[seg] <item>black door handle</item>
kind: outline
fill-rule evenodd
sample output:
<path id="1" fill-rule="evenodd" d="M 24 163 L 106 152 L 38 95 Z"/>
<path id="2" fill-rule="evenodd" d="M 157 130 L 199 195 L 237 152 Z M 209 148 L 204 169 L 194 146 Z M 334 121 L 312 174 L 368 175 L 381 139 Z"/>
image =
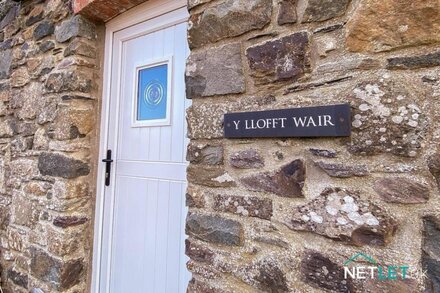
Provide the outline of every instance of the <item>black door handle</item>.
<path id="1" fill-rule="evenodd" d="M 107 154 L 106 158 L 101 161 L 105 163 L 106 163 L 105 172 L 105 186 L 109 186 L 110 185 L 111 165 L 112 161 L 113 163 L 112 157 L 111 159 L 112 152 L 111 150 L 107 150 Z"/>

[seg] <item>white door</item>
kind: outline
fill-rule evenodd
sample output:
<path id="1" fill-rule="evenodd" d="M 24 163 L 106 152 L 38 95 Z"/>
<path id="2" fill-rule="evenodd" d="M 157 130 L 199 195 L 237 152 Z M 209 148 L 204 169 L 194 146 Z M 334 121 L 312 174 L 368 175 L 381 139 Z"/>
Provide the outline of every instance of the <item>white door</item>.
<path id="1" fill-rule="evenodd" d="M 112 151 L 111 175 L 108 184 L 103 189 L 102 229 L 99 268 L 99 292 L 124 293 L 174 293 L 185 292 L 190 276 L 186 269 L 184 224 L 187 211 L 185 206 L 186 168 L 185 151 L 187 146 L 185 111 L 189 104 L 185 97 L 184 71 L 186 58 L 189 52 L 187 45 L 187 8 L 181 8 L 119 31 L 114 32 L 111 58 L 110 98 L 107 115 L 107 148 Z"/>

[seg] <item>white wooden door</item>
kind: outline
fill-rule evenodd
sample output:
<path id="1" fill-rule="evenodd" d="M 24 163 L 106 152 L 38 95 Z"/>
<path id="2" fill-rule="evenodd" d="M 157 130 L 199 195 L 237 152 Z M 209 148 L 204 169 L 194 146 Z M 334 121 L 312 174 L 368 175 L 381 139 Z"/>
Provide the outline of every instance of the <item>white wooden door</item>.
<path id="1" fill-rule="evenodd" d="M 189 104 L 185 97 L 184 71 L 186 58 L 189 52 L 187 45 L 186 7 L 162 15 L 114 33 L 111 57 L 110 100 L 108 115 L 108 147 L 113 153 L 112 170 L 109 185 L 104 188 L 101 255 L 100 259 L 99 292 L 124 293 L 169 293 L 185 292 L 190 276 L 186 269 L 184 224 L 187 211 L 185 207 L 186 169 L 185 151 L 187 146 L 185 112 Z"/>

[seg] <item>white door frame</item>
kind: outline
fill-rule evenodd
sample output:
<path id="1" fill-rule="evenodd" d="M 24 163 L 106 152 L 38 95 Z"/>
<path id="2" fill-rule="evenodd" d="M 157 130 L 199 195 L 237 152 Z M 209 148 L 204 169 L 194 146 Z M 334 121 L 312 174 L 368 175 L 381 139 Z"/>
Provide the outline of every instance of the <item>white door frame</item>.
<path id="1" fill-rule="evenodd" d="M 112 72 L 112 68 L 113 42 L 118 41 L 117 46 L 122 47 L 122 42 L 150 32 L 156 31 L 169 26 L 187 21 L 189 16 L 186 10 L 187 0 L 150 0 L 141 4 L 106 23 L 104 61 L 102 103 L 101 110 L 100 141 L 98 163 L 96 202 L 94 221 L 94 232 L 93 255 L 92 272 L 91 293 L 108 293 L 106 292 L 99 292 L 101 271 L 103 238 L 104 229 L 103 225 L 104 217 L 104 197 L 106 192 L 112 199 L 114 192 L 115 172 L 112 172 L 111 184 L 107 188 L 104 184 L 104 177 L 105 165 L 100 160 L 105 157 L 109 144 L 108 137 L 109 133 L 110 105 L 111 80 L 112 75 L 118 72 Z M 135 25 L 181 8 L 185 8 L 185 12 L 176 14 L 165 21 L 155 23 L 149 31 L 138 31 Z M 119 31 L 131 27 L 129 35 L 119 39 L 114 39 L 114 34 Z M 117 150 L 113 149 L 113 154 L 117 154 Z M 112 166 L 114 170 L 116 166 Z"/>

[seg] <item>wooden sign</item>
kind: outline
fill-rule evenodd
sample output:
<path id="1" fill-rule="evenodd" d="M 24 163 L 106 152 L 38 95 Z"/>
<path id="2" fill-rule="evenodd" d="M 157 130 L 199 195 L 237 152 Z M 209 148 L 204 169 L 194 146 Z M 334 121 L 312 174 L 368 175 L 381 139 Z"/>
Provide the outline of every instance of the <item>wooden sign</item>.
<path id="1" fill-rule="evenodd" d="M 351 113 L 349 104 L 334 105 L 275 110 L 252 112 L 228 113 L 224 115 L 224 134 L 226 138 L 241 138 L 264 137 L 339 137 L 350 136 L 351 132 Z"/>

